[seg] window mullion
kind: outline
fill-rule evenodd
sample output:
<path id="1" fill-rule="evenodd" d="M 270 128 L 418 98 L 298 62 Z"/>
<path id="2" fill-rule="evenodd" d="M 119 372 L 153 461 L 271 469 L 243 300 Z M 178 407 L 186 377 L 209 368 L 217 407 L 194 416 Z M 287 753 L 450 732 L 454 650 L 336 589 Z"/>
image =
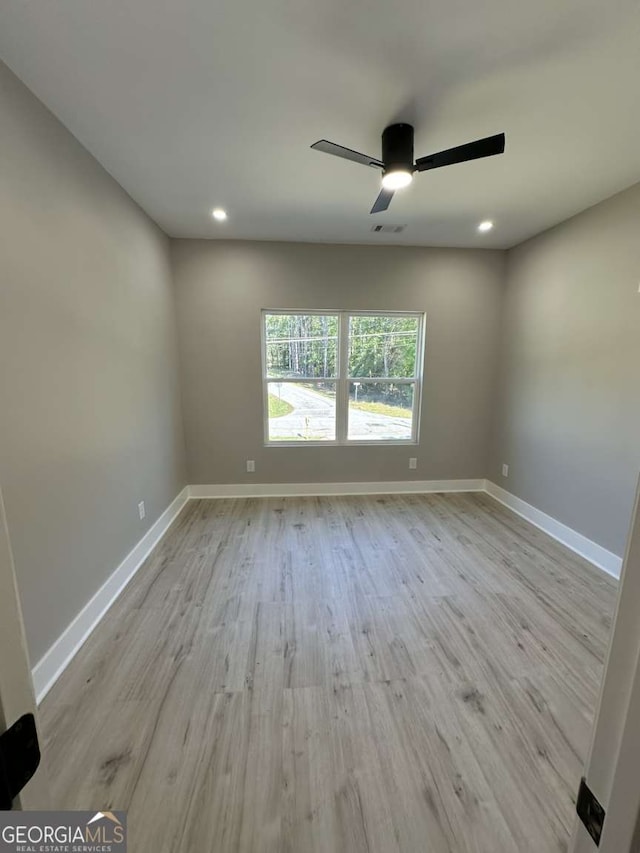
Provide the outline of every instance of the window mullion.
<path id="1" fill-rule="evenodd" d="M 339 331 L 338 372 L 339 377 L 336 392 L 336 438 L 339 443 L 345 443 L 348 435 L 348 364 L 349 342 L 349 315 L 344 312 L 340 314 Z"/>

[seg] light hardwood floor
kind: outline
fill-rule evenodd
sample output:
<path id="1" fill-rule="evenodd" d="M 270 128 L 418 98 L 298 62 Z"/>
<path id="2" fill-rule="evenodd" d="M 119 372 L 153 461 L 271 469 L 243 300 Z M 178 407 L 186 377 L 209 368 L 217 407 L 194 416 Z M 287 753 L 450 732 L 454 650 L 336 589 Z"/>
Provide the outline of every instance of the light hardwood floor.
<path id="1" fill-rule="evenodd" d="M 471 494 L 192 501 L 42 704 L 45 750 L 57 807 L 128 809 L 131 853 L 181 853 L 243 851 L 302 853 L 444 853 L 544 853 L 566 849 L 600 681 L 616 591 L 615 582 L 489 498 Z"/>

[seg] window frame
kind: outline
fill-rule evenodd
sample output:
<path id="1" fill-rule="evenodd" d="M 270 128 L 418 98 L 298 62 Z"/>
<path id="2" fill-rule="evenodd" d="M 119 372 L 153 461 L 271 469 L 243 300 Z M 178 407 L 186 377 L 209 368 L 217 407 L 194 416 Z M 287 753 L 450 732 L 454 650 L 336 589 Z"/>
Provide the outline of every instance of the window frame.
<path id="1" fill-rule="evenodd" d="M 416 311 L 398 311 L 327 309 L 261 309 L 261 347 L 263 402 L 263 446 L 272 448 L 356 446 L 414 446 L 418 444 L 422 407 L 422 393 L 425 353 L 426 323 L 426 312 Z M 334 316 L 338 318 L 338 336 L 336 352 L 336 377 L 294 377 L 269 377 L 267 369 L 266 315 L 309 315 Z M 349 325 L 350 317 L 369 316 L 411 318 L 417 319 L 417 332 L 415 370 L 414 377 L 353 377 L 348 374 L 349 350 Z M 321 383 L 334 382 L 336 386 L 336 398 L 335 439 L 310 441 L 279 441 L 269 439 L 268 385 L 275 381 L 285 383 Z M 372 440 L 348 438 L 349 399 L 349 386 L 351 382 L 372 383 L 405 384 L 414 386 L 411 439 L 380 439 Z"/>

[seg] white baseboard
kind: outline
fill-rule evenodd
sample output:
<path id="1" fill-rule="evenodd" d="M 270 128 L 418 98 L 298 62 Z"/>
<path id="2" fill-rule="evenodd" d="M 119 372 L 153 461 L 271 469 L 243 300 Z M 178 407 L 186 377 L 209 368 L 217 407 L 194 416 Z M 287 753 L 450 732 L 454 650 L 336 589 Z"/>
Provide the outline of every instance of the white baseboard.
<path id="1" fill-rule="evenodd" d="M 186 486 L 162 514 L 65 630 L 33 668 L 32 672 L 37 703 L 40 703 L 91 633 L 160 540 L 189 499 L 189 490 Z"/>
<path id="2" fill-rule="evenodd" d="M 620 578 L 623 559 L 574 530 L 490 481 L 486 481 L 486 492 L 495 499 L 511 510 L 613 577 Z"/>
<path id="3" fill-rule="evenodd" d="M 485 487 L 485 479 L 454 480 L 354 482 L 348 483 L 298 483 L 276 484 L 235 484 L 193 485 L 189 487 L 189 498 L 208 499 L 246 497 L 278 497 L 360 495 L 379 494 L 418 494 L 440 492 L 458 492 L 483 491 Z"/>

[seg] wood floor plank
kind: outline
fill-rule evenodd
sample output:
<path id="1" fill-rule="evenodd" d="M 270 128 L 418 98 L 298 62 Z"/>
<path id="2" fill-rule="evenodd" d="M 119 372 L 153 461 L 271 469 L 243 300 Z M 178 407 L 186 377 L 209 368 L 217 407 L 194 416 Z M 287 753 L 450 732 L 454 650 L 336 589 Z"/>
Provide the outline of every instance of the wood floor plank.
<path id="1" fill-rule="evenodd" d="M 586 753 L 616 596 L 616 583 L 487 496 L 466 494 L 212 500 L 191 501 L 41 705 L 45 752 L 57 806 L 64 808 L 128 808 L 132 848 L 138 853 L 189 853 L 200 849 L 226 853 L 417 853 L 559 853 L 567 848 L 578 784 Z"/>

